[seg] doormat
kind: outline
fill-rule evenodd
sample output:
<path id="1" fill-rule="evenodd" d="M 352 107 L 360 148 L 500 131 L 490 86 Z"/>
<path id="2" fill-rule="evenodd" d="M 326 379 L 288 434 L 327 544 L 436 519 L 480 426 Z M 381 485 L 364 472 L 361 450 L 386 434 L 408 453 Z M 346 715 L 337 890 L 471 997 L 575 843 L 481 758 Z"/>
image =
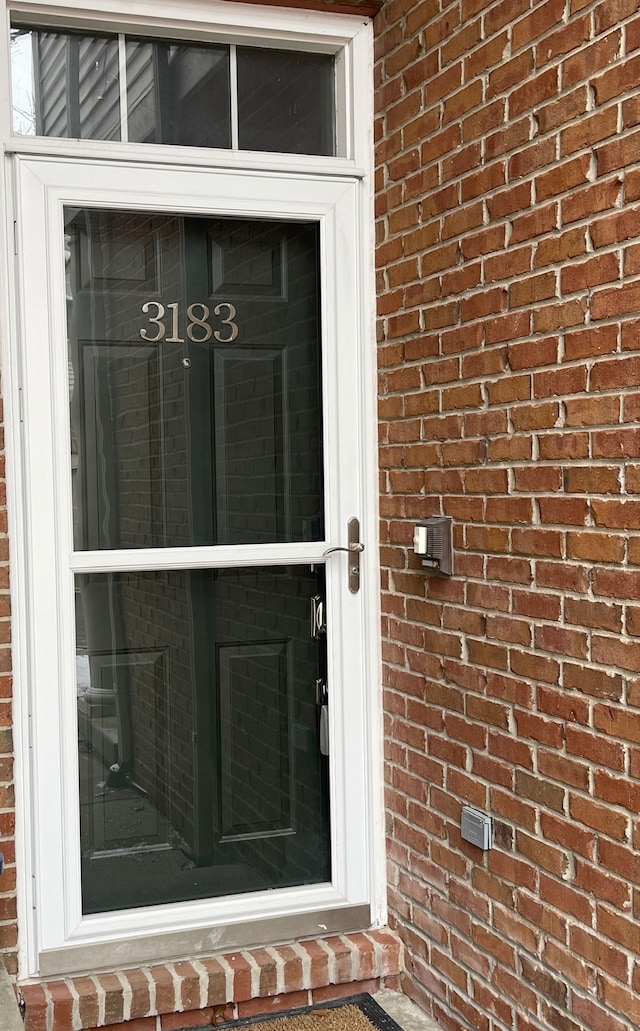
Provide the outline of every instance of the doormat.
<path id="1" fill-rule="evenodd" d="M 379 1005 L 369 994 L 364 993 L 338 1000 L 288 1011 L 282 1011 L 272 1016 L 262 1016 L 242 1019 L 217 1025 L 218 1030 L 248 1028 L 252 1031 L 403 1031 L 400 1027 Z"/>

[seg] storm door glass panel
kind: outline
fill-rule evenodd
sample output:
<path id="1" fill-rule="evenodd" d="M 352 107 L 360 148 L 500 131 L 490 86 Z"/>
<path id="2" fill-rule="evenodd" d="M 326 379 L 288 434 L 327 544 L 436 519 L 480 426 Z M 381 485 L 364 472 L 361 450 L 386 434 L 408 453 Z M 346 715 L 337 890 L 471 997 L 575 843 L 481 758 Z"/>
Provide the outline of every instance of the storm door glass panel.
<path id="1" fill-rule="evenodd" d="M 323 567 L 308 567 L 84 574 L 76 578 L 76 630 L 83 913 L 90 913 L 328 881 L 330 877 L 328 761 L 319 749 L 319 712 L 313 686 L 324 673 L 324 647 L 309 634 L 309 598 L 323 591 Z"/>
<path id="2" fill-rule="evenodd" d="M 237 54 L 239 145 L 241 149 L 261 151 L 331 155 L 335 154 L 334 95 L 334 59 L 329 55 L 238 47 Z"/>
<path id="3" fill-rule="evenodd" d="M 24 134 L 84 139 L 121 140 L 121 126 L 118 39 L 113 37 L 54 32 L 15 27 L 11 31 L 12 83 L 14 118 L 14 131 Z"/>
<path id="4" fill-rule="evenodd" d="M 128 139 L 132 142 L 227 148 L 231 146 L 231 98 L 229 71 L 229 48 L 225 46 L 210 46 L 178 45 L 166 42 L 133 40 L 127 37 L 126 48 L 128 112 Z"/>
<path id="5" fill-rule="evenodd" d="M 324 534 L 317 224 L 183 216 L 67 208 L 65 225 L 74 542 L 75 550 L 131 549 L 224 544 L 253 544 L 321 540 Z"/>

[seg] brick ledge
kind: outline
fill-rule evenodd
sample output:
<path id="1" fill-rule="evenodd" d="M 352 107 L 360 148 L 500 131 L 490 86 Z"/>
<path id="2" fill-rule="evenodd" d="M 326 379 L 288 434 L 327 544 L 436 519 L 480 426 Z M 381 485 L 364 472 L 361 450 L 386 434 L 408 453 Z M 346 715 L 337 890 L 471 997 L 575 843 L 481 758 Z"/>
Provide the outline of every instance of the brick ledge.
<path id="1" fill-rule="evenodd" d="M 393 987 L 402 969 L 403 952 L 400 939 L 387 928 L 363 933 L 337 935 L 274 946 L 216 954 L 195 960 L 160 964 L 96 974 L 21 983 L 20 990 L 25 1009 L 25 1031 L 94 1031 L 102 1027 L 114 1031 L 161 1031 L 198 1026 L 212 1026 L 225 1020 L 267 1013 L 363 991 L 375 991 L 383 984 Z"/>

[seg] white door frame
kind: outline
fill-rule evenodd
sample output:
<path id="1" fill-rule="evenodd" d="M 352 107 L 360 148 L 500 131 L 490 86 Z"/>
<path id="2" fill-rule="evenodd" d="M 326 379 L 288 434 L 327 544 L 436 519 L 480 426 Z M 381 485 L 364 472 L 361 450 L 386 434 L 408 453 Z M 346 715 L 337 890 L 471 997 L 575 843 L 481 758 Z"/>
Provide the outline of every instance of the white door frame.
<path id="1" fill-rule="evenodd" d="M 25 557 L 32 574 L 26 581 L 26 655 L 30 680 L 32 835 L 39 971 L 66 970 L 77 952 L 98 958 L 102 941 L 119 939 L 133 961 L 141 933 L 155 938 L 156 949 L 176 949 L 176 931 L 182 946 L 189 927 L 202 938 L 202 929 L 314 914 L 314 925 L 371 924 L 370 908 L 375 899 L 376 774 L 370 742 L 374 672 L 369 661 L 371 616 L 377 594 L 375 524 L 367 505 L 367 473 L 362 386 L 365 381 L 362 314 L 354 299 L 362 295 L 363 271 L 359 245 L 361 185 L 358 179 L 199 169 L 33 157 L 15 157 L 18 267 L 22 302 L 20 372 L 23 413 Z M 79 825 L 72 606 L 74 573 L 124 570 L 322 562 L 325 548 L 346 543 L 347 519 L 359 516 L 363 529 L 362 591 L 354 596 L 347 589 L 347 556 L 339 552 L 327 560 L 327 587 L 331 747 L 332 884 L 81 917 Z M 326 540 L 312 543 L 155 549 L 136 552 L 72 552 L 71 474 L 69 461 L 63 217 L 64 205 L 264 218 L 317 219 L 320 225 L 323 352 Z"/>

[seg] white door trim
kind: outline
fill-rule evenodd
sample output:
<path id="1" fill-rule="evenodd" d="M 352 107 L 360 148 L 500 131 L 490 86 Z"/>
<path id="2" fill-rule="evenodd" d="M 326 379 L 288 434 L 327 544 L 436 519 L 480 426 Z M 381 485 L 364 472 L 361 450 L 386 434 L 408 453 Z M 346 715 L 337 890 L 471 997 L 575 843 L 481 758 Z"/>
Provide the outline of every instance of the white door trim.
<path id="1" fill-rule="evenodd" d="M 368 269 L 363 259 L 363 183 L 353 179 L 163 168 L 147 165 L 16 157 L 14 162 L 18 213 L 18 263 L 21 292 L 21 345 L 12 356 L 23 386 L 23 458 L 25 567 L 31 572 L 17 582 L 26 601 L 25 619 L 16 620 L 17 643 L 29 681 L 30 750 L 22 755 L 25 813 L 34 812 L 32 874 L 25 893 L 37 916 L 27 924 L 30 975 L 71 962 L 71 949 L 117 940 L 125 945 L 129 963 L 137 961 L 135 943 L 142 933 L 170 951 L 188 935 L 194 941 L 252 921 L 337 912 L 339 921 L 361 919 L 364 905 L 375 923 L 383 905 L 383 886 L 378 875 L 381 828 L 380 753 L 371 733 L 379 723 L 378 673 L 376 640 L 378 597 L 375 508 L 369 506 L 376 484 L 370 446 L 375 440 L 371 418 L 371 357 L 362 310 Z M 245 561 L 262 565 L 295 561 L 317 563 L 326 547 L 345 543 L 347 518 L 360 515 L 366 549 L 362 560 L 362 592 L 356 597 L 346 591 L 346 556 L 339 553 L 327 561 L 328 607 L 336 612 L 330 627 L 331 749 L 333 883 L 81 918 L 80 899 L 73 628 L 71 622 L 74 571 L 233 564 Z M 68 404 L 62 211 L 64 204 L 319 220 L 321 227 L 325 408 L 325 467 L 333 488 L 326 493 L 327 540 L 319 543 L 206 549 L 164 549 L 160 552 L 72 553 L 68 427 L 64 419 Z"/>

